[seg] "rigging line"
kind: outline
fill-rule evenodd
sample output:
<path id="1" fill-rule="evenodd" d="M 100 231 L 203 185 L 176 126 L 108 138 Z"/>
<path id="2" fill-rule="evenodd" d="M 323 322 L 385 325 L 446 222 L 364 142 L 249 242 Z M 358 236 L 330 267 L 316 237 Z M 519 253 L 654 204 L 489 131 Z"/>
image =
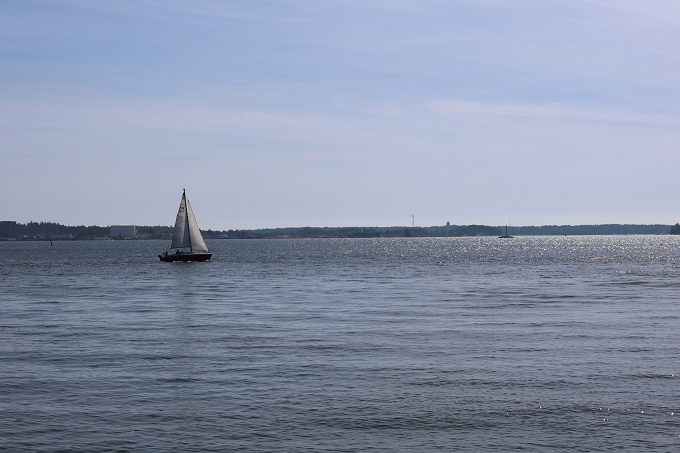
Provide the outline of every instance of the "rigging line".
<path id="1" fill-rule="evenodd" d="M 167 219 L 173 209 L 173 207 L 171 206 L 166 215 L 163 226 L 166 226 L 167 224 Z M 176 200 L 181 199 L 182 194 L 176 199 L 175 200 L 173 206 L 175 206 L 174 210 L 175 209 L 177 209 L 176 206 L 178 205 Z M 174 226 L 171 223 L 170 227 Z"/>

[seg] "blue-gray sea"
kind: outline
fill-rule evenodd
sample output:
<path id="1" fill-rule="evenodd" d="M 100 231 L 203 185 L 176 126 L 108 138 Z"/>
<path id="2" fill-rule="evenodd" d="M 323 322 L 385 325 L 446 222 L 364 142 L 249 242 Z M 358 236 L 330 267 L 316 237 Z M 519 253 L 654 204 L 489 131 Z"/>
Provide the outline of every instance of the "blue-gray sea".
<path id="1" fill-rule="evenodd" d="M 235 240 L 207 241 L 215 257 L 204 263 L 160 263 L 156 256 L 168 246 L 166 241 L 20 242 L 0 242 L 0 450 L 15 452 L 261 452 L 550 452 L 680 452 L 680 238 L 669 236 L 581 236 L 573 237 Z"/>

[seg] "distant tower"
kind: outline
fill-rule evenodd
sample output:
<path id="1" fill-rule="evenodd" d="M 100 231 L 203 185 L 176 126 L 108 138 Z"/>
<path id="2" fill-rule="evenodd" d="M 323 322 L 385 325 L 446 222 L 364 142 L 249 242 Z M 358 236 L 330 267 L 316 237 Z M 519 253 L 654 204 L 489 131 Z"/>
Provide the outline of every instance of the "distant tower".
<path id="1" fill-rule="evenodd" d="M 0 221 L 0 231 L 9 235 L 14 236 L 17 234 L 17 226 L 16 221 Z"/>
<path id="2" fill-rule="evenodd" d="M 136 233 L 136 229 L 135 225 L 111 225 L 110 230 L 110 236 L 113 238 L 117 238 L 134 237 Z"/>
<path id="3" fill-rule="evenodd" d="M 449 227 L 450 227 L 450 222 L 446 222 L 446 226 Z"/>

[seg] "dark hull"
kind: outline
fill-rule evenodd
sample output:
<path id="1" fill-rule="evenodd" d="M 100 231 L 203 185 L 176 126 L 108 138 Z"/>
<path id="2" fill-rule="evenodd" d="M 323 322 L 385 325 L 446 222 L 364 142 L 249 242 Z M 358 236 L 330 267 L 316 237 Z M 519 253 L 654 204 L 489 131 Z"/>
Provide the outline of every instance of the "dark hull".
<path id="1" fill-rule="evenodd" d="M 207 261 L 212 257 L 212 253 L 186 253 L 182 254 L 167 254 L 159 255 L 160 261 L 171 262 L 177 262 L 200 261 Z"/>

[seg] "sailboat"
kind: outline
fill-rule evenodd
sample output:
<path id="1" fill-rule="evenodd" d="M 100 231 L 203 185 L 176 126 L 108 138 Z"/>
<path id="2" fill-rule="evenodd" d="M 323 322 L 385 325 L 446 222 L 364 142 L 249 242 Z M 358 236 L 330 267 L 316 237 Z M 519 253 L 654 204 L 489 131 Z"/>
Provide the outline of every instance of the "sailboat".
<path id="1" fill-rule="evenodd" d="M 502 235 L 497 238 L 514 238 L 514 236 L 508 235 L 508 226 L 506 223 L 506 228 L 505 235 Z"/>
<path id="2" fill-rule="evenodd" d="M 169 250 L 158 256 L 161 261 L 169 262 L 180 261 L 206 261 L 210 259 L 212 255 L 208 250 L 202 236 L 190 205 L 188 201 L 184 189 L 177 216 L 173 234 L 172 243 Z M 174 253 L 171 253 L 172 249 L 176 249 Z"/>

